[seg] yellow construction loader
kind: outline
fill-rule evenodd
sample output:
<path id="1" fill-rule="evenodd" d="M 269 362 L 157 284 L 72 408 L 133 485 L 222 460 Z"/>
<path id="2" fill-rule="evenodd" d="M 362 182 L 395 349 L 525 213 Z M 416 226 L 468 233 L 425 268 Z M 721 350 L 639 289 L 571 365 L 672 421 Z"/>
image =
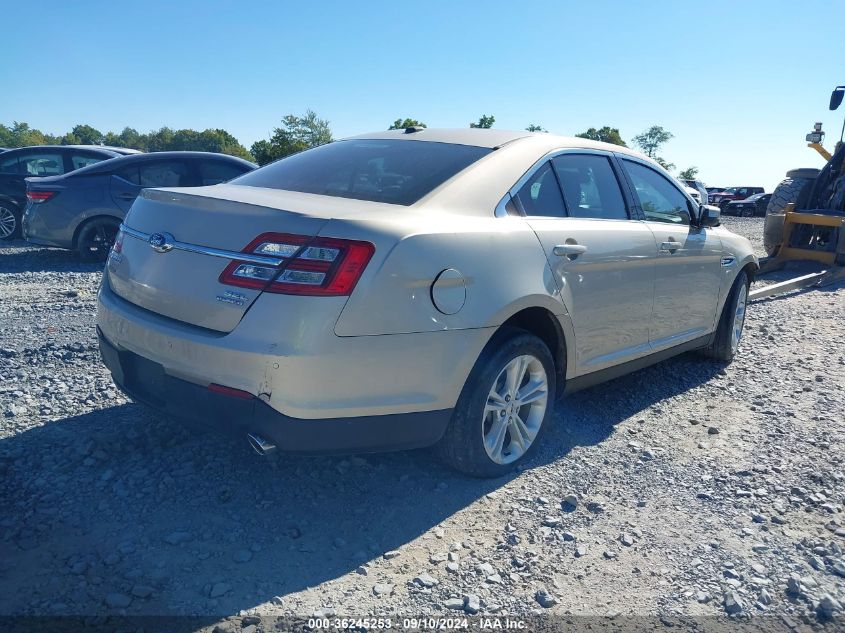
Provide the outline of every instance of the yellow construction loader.
<path id="1" fill-rule="evenodd" d="M 823 147 L 824 134 L 821 123 L 816 123 L 813 131 L 806 136 L 807 145 L 816 150 L 828 163 L 821 169 L 801 169 L 791 170 L 772 195 L 767 208 L 764 230 L 764 245 L 769 257 L 762 260 L 758 276 L 784 267 L 787 263 L 795 261 L 813 261 L 823 265 L 823 270 L 778 283 L 757 288 L 749 294 L 751 300 L 805 287 L 826 285 L 845 279 L 845 164 L 844 121 L 841 135 L 832 154 Z M 830 97 L 830 111 L 837 110 L 845 96 L 845 86 L 837 86 Z"/>

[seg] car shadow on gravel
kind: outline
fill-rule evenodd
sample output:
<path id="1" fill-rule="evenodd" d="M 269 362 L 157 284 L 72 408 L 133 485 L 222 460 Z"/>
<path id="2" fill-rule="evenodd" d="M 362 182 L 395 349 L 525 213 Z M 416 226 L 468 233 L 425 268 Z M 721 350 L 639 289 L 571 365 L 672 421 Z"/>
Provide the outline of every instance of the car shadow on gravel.
<path id="1" fill-rule="evenodd" d="M 429 450 L 359 457 L 256 456 L 245 442 L 209 433 L 196 434 L 139 406 L 124 404 L 50 422 L 0 441 L 0 614 L 39 613 L 98 614 L 125 607 L 128 614 L 229 614 L 274 600 L 284 608 L 294 608 L 285 596 L 361 569 L 366 562 L 383 559 L 518 475 L 488 481 L 468 478 L 438 466 Z M 684 356 L 569 397 L 557 406 L 556 423 L 530 468 L 562 459 L 576 446 L 595 445 L 610 435 L 617 424 L 666 398 L 704 383 L 722 367 L 693 356 Z M 388 561 L 414 575 L 427 567 L 424 553 L 422 561 L 401 557 Z M 464 530 L 469 539 L 479 530 L 488 538 L 495 526 L 474 524 L 470 518 Z M 377 564 L 360 583 L 367 591 L 380 575 Z"/>
<path id="2" fill-rule="evenodd" d="M 672 416 L 671 412 L 660 410 L 659 403 L 668 398 L 684 393 L 705 383 L 723 370 L 724 364 L 707 359 L 697 352 L 689 352 L 638 371 L 567 396 L 558 405 L 555 412 L 554 426 L 548 434 L 541 455 L 537 458 L 546 462 L 557 459 L 577 446 L 588 446 L 600 443 L 613 432 L 617 424 L 630 418 L 646 419 L 645 411 Z"/>
<path id="3" fill-rule="evenodd" d="M 230 614 L 342 576 L 410 542 L 487 493 L 498 489 L 507 479 L 488 481 L 464 478 L 435 464 L 429 451 L 357 457 L 256 456 L 243 440 L 209 434 L 193 435 L 177 422 L 165 420 L 135 404 L 123 404 L 44 424 L 0 441 L 0 614 L 41 613 L 95 614 L 112 611 L 105 603 L 124 604 L 111 593 L 129 598 L 128 614 Z M 391 560 L 390 564 L 405 565 L 405 560 Z M 367 588 L 375 580 L 361 578 Z"/>
<path id="4" fill-rule="evenodd" d="M 43 272 L 71 272 L 86 273 L 102 271 L 104 266 L 103 262 L 93 263 L 81 262 L 76 252 L 58 249 L 34 247 L 24 241 L 14 241 L 12 242 L 0 243 L 0 273 Z"/>

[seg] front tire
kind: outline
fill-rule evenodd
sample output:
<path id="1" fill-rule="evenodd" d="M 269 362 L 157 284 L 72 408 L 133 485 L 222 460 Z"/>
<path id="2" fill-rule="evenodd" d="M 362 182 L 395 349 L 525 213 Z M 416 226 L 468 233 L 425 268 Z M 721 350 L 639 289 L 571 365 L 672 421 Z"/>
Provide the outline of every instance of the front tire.
<path id="1" fill-rule="evenodd" d="M 497 477 L 512 471 L 518 464 L 523 463 L 534 453 L 549 423 L 556 395 L 555 366 L 551 353 L 543 341 L 528 332 L 514 328 L 503 328 L 490 341 L 475 364 L 460 395 L 449 426 L 436 448 L 441 459 L 456 470 L 477 477 Z"/>
<path id="2" fill-rule="evenodd" d="M 746 271 L 741 271 L 737 277 L 727 299 L 712 343 L 704 352 L 708 357 L 723 361 L 730 362 L 735 357 L 744 327 L 750 281 Z"/>

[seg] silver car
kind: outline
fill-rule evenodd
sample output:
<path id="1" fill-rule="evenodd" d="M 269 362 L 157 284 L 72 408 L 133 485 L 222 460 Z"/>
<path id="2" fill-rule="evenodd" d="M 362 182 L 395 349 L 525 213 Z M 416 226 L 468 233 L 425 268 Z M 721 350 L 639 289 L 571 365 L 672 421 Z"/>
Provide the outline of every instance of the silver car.
<path id="1" fill-rule="evenodd" d="M 550 423 L 555 398 L 694 348 L 725 362 L 734 357 L 742 333 L 748 286 L 759 264 L 748 241 L 719 226 L 719 209 L 695 204 L 676 181 L 651 160 L 624 148 L 577 138 L 483 129 L 444 130 L 411 128 L 349 138 L 297 154 L 220 185 L 196 188 L 146 189 L 133 204 L 109 256 L 99 296 L 98 327 L 102 356 L 119 386 L 133 398 L 172 415 L 237 430 L 259 451 L 350 452 L 393 450 L 433 445 L 448 464 L 476 476 L 499 476 L 530 456 Z"/>

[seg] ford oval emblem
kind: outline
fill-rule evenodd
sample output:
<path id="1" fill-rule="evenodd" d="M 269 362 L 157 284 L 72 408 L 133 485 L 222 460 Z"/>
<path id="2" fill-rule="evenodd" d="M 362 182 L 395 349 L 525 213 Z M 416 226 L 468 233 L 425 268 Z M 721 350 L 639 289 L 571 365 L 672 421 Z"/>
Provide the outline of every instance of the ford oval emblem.
<path id="1" fill-rule="evenodd" d="M 152 233 L 148 240 L 149 245 L 157 252 L 162 253 L 166 253 L 173 249 L 173 244 L 174 240 L 173 236 L 167 233 Z"/>

